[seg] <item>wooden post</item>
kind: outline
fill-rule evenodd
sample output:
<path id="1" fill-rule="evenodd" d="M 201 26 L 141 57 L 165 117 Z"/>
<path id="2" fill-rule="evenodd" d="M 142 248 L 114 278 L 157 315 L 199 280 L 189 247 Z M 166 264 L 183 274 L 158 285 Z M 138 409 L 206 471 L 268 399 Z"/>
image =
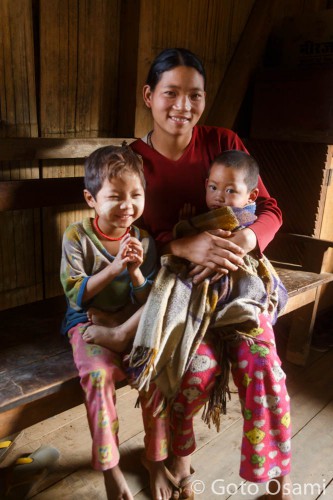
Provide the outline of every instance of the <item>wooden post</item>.
<path id="1" fill-rule="evenodd" d="M 118 83 L 117 115 L 116 128 L 116 135 L 119 137 L 134 137 L 135 123 L 136 94 L 137 82 L 138 55 L 139 43 L 139 32 L 140 6 L 140 2 L 136 0 L 121 0 L 120 27 L 119 31 L 120 35 L 119 60 Z"/>
<path id="2" fill-rule="evenodd" d="M 135 124 L 134 137 L 143 137 L 152 127 L 152 120 L 149 111 L 147 110 L 143 101 L 142 92 L 142 87 L 145 81 L 148 70 L 154 56 L 152 47 L 154 18 L 153 20 L 154 4 L 151 0 L 140 0 L 139 43 L 137 74 L 136 107 Z"/>

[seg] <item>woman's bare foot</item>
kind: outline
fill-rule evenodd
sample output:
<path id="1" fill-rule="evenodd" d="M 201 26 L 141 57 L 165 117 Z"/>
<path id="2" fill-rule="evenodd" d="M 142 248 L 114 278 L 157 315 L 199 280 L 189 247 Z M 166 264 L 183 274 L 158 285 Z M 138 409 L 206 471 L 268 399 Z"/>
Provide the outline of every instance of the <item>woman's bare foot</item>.
<path id="1" fill-rule="evenodd" d="M 96 344 L 108 348 L 113 351 L 118 352 L 124 352 L 130 340 L 125 330 L 120 326 L 113 328 L 91 324 L 85 331 L 82 336 L 83 340 L 89 343 Z"/>
<path id="2" fill-rule="evenodd" d="M 293 491 L 292 483 L 288 474 L 284 476 L 277 477 L 266 484 L 266 489 L 267 493 L 266 496 L 267 500 L 269 499 L 280 500 L 293 500 L 292 490 Z"/>
<path id="3" fill-rule="evenodd" d="M 192 496 L 191 479 L 185 484 L 181 484 L 189 477 L 193 474 L 193 470 L 191 467 L 191 455 L 185 456 L 183 457 L 174 455 L 171 463 L 169 469 L 176 481 L 182 485 L 182 492 L 180 497 L 179 493 L 176 489 L 173 493 L 172 499 L 191 498 Z"/>
<path id="4" fill-rule="evenodd" d="M 114 467 L 103 472 L 106 491 L 108 500 L 135 500 L 126 482 L 125 478 L 118 465 Z"/>
<path id="5" fill-rule="evenodd" d="M 164 463 L 163 461 L 152 461 L 148 460 L 144 455 L 141 458 L 142 463 L 149 473 L 150 477 L 150 483 L 151 493 L 154 500 L 169 500 L 171 497 L 173 489 L 172 486 L 168 480 L 166 474 Z"/>

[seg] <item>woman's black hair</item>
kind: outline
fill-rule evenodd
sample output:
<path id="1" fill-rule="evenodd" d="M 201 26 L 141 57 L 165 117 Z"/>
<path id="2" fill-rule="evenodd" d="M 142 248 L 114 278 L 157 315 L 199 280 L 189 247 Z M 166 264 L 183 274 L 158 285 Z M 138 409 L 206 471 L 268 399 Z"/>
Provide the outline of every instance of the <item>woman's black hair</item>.
<path id="1" fill-rule="evenodd" d="M 187 49 L 181 48 L 170 48 L 164 50 L 156 57 L 152 63 L 146 80 L 146 84 L 149 85 L 151 90 L 153 91 L 160 80 L 163 73 L 179 66 L 185 66 L 194 68 L 202 75 L 204 82 L 204 88 L 206 84 L 206 74 L 202 63 L 196 55 Z"/>

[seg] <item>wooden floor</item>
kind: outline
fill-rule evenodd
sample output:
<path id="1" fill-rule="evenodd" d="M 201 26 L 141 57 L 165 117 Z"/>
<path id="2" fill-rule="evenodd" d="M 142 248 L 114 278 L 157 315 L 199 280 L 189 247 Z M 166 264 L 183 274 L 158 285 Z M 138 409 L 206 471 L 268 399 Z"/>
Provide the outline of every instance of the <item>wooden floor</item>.
<path id="1" fill-rule="evenodd" d="M 294 499 L 312 499 L 333 500 L 333 350 L 325 353 L 311 352 L 309 364 L 304 368 L 285 363 L 284 367 L 288 377 L 288 387 L 292 405 L 293 439 L 293 460 L 292 479 L 294 483 Z M 15 448 L 10 452 L 1 466 L 9 465 L 19 454 L 33 451 L 43 444 L 52 445 L 59 449 L 61 456 L 55 469 L 43 480 L 36 484 L 29 497 L 40 500 L 99 500 L 106 499 L 102 475 L 90 468 L 90 453 L 91 441 L 86 419 L 84 406 L 82 405 L 27 429 L 18 436 Z M 233 393 L 228 414 L 224 419 L 221 432 L 207 429 L 198 416 L 196 420 L 197 449 L 193 457 L 193 465 L 197 472 L 197 479 L 203 481 L 206 490 L 201 494 L 196 495 L 196 499 L 206 500 L 231 498 L 237 500 L 257 499 L 264 491 L 262 484 L 257 492 L 255 484 L 243 484 L 238 474 L 239 462 L 239 451 L 242 423 L 237 395 Z M 140 463 L 139 458 L 143 445 L 143 432 L 140 413 L 140 409 L 134 408 L 136 392 L 126 387 L 118 390 L 118 405 L 120 420 L 120 435 L 122 463 L 129 485 L 137 500 L 149 499 L 148 478 Z M 215 480 L 215 493 L 212 489 Z"/>

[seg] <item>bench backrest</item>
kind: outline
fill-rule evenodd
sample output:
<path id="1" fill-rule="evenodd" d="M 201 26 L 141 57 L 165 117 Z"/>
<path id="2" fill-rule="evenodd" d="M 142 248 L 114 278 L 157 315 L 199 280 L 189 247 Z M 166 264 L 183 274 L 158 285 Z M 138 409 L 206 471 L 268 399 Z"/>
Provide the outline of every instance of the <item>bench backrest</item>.
<path id="1" fill-rule="evenodd" d="M 0 182 L 0 212 L 28 208 L 37 208 L 64 205 L 83 202 L 82 192 L 83 188 L 82 176 L 78 177 L 51 177 L 44 178 L 33 179 L 5 180 Z M 0 162 L 12 162 L 43 161 L 44 165 L 49 161 L 81 160 L 81 161 L 97 148 L 108 145 L 120 146 L 125 143 L 130 144 L 134 139 L 120 139 L 107 138 L 85 139 L 15 138 L 0 138 Z"/>
<path id="2" fill-rule="evenodd" d="M 84 158 L 97 148 L 108 145 L 120 145 L 133 142 L 134 138 L 89 138 L 85 139 L 55 138 L 0 138 L 0 220 L 2 229 L 0 236 L 1 259 L 0 264 L 0 310 L 54 296 L 62 293 L 59 280 L 59 269 L 62 233 L 69 224 L 91 213 L 83 200 L 83 166 Z"/>
<path id="3" fill-rule="evenodd" d="M 288 233 L 278 233 L 265 252 L 266 256 L 274 263 L 281 265 L 286 268 L 307 271 L 315 273 L 326 272 L 324 259 L 325 255 L 333 246 L 333 242 L 308 236 Z"/>

